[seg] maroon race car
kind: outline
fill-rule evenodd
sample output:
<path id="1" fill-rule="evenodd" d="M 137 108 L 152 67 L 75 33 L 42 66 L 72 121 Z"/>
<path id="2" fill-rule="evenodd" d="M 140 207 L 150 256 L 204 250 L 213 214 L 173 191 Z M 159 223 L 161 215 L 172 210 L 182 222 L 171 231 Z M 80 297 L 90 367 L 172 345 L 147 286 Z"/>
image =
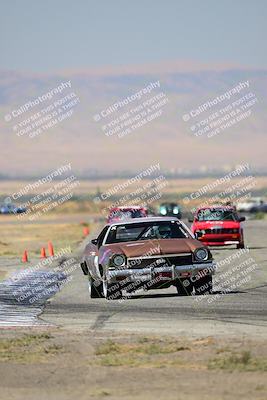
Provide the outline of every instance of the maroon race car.
<path id="1" fill-rule="evenodd" d="M 109 213 L 107 221 L 108 223 L 135 218 L 139 218 L 146 217 L 148 216 L 148 212 L 146 208 L 145 207 L 135 206 L 123 206 L 118 207 L 114 207 L 109 210 Z"/>
<path id="2" fill-rule="evenodd" d="M 82 258 L 81 268 L 89 280 L 89 289 L 90 297 L 95 298 L 104 297 L 108 299 L 118 299 L 122 297 L 122 291 L 131 292 L 140 289 L 159 289 L 166 288 L 172 285 L 176 287 L 179 295 L 191 295 L 195 289 L 196 294 L 210 293 L 212 289 L 212 276 L 215 271 L 215 265 L 209 249 L 199 241 L 195 239 L 185 224 L 174 217 L 155 217 L 151 218 L 143 218 L 107 224 L 100 233 L 98 238 L 94 239 L 86 246 Z"/>

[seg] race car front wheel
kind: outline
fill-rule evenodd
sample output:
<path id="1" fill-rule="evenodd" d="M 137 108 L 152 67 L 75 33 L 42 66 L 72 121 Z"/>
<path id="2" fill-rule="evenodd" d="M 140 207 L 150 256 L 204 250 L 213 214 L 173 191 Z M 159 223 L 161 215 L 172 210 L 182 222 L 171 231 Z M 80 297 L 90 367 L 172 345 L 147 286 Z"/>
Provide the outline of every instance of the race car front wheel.
<path id="1" fill-rule="evenodd" d="M 193 284 L 190 279 L 177 279 L 176 283 L 175 284 L 179 296 L 191 296 L 193 291 Z"/>
<path id="2" fill-rule="evenodd" d="M 194 284 L 195 290 L 195 294 L 198 295 L 211 294 L 212 292 L 212 276 L 210 275 L 208 275 L 204 277 L 197 280 Z"/>

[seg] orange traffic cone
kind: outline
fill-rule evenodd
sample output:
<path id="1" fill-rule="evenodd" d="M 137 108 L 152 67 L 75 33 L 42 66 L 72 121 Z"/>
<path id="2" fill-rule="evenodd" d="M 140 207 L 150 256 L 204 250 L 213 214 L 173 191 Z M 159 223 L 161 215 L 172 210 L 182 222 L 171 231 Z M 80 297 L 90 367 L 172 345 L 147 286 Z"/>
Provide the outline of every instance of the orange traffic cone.
<path id="1" fill-rule="evenodd" d="M 25 249 L 22 257 L 22 261 L 23 263 L 28 262 L 28 260 L 27 249 L 26 251 Z"/>
<path id="2" fill-rule="evenodd" d="M 83 235 L 85 236 L 89 235 L 89 228 L 88 227 L 84 227 L 83 230 Z"/>
<path id="3" fill-rule="evenodd" d="M 41 248 L 41 253 L 40 257 L 42 258 L 46 258 L 46 252 L 44 247 Z"/>
<path id="4" fill-rule="evenodd" d="M 54 256 L 54 252 L 53 245 L 51 241 L 49 241 L 48 244 L 48 250 L 49 256 Z"/>

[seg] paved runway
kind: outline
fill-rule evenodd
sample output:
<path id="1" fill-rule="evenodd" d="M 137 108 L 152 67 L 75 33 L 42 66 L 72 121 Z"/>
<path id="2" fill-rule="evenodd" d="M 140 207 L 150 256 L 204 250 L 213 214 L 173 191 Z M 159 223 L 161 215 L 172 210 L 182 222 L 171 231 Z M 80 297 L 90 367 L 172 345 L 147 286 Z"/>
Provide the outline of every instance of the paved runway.
<path id="1" fill-rule="evenodd" d="M 245 237 L 249 252 L 238 253 L 237 249 L 233 248 L 213 249 L 214 258 L 219 264 L 214 290 L 214 294 L 206 296 L 178 297 L 174 287 L 163 290 L 153 290 L 120 302 L 101 299 L 89 299 L 87 288 L 87 280 L 78 267 L 72 275 L 72 279 L 47 305 L 41 317 L 44 321 L 75 330 L 109 330 L 131 332 L 137 332 L 147 334 L 188 335 L 194 336 L 205 335 L 230 335 L 267 336 L 267 221 L 251 221 L 245 222 Z M 229 289 L 226 293 L 223 288 Z"/>

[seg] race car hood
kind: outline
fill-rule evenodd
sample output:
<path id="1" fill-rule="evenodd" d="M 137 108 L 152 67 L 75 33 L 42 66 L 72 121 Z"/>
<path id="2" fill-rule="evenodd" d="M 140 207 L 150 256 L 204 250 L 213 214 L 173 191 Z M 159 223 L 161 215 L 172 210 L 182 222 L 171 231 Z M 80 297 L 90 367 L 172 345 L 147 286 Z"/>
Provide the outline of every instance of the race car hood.
<path id="1" fill-rule="evenodd" d="M 236 221 L 203 221 L 199 222 L 197 221 L 193 224 L 192 228 L 195 232 L 195 230 L 208 229 L 221 227 L 220 228 L 232 229 L 237 228 L 237 230 L 240 226 L 240 222 Z"/>
<path id="2" fill-rule="evenodd" d="M 191 253 L 195 251 L 198 247 L 203 247 L 203 244 L 197 240 L 193 239 L 159 239 L 157 240 L 148 240 L 135 242 L 119 243 L 102 246 L 101 253 L 106 252 L 116 254 L 123 254 L 127 257 L 136 257 L 146 255 L 157 255 L 187 253 Z"/>

